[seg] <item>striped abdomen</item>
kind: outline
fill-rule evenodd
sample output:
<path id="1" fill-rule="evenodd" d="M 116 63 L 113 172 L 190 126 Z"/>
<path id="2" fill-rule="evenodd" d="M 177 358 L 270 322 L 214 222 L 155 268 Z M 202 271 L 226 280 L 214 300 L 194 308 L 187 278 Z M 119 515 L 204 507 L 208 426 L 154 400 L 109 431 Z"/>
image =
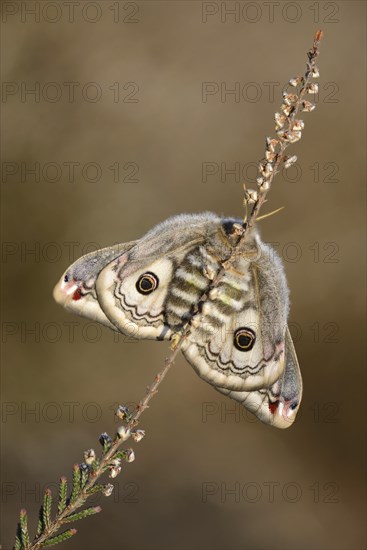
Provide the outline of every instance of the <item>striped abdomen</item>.
<path id="1" fill-rule="evenodd" d="M 171 328 L 181 326 L 191 318 L 202 296 L 209 290 L 211 282 L 220 269 L 220 263 L 202 247 L 200 246 L 187 254 L 183 261 L 176 269 L 168 292 L 165 304 L 165 314 L 166 322 Z M 247 262 L 243 272 L 228 271 L 224 274 L 216 288 L 210 290 L 209 299 L 205 301 L 202 311 L 198 316 L 203 327 L 210 327 L 217 328 L 226 324 L 232 316 L 238 314 L 249 300 L 249 287 L 250 275 Z"/>
<path id="2" fill-rule="evenodd" d="M 257 309 L 256 298 L 254 301 L 254 296 L 250 289 L 251 274 L 249 269 L 246 269 L 241 273 L 229 270 L 222 276 L 218 285 L 209 292 L 209 299 L 203 304 L 202 313 L 195 323 L 196 327 L 200 330 L 204 339 L 222 328 L 226 327 L 223 335 L 223 339 L 229 326 L 235 328 L 236 324 L 235 320 L 244 309 L 249 308 Z"/>
<path id="3" fill-rule="evenodd" d="M 203 294 L 207 291 L 211 282 L 211 278 L 219 271 L 219 264 L 215 258 L 206 252 L 204 246 L 200 246 L 186 254 L 184 259 L 177 267 L 168 291 L 164 307 L 166 323 L 171 327 L 181 326 L 190 319 Z"/>

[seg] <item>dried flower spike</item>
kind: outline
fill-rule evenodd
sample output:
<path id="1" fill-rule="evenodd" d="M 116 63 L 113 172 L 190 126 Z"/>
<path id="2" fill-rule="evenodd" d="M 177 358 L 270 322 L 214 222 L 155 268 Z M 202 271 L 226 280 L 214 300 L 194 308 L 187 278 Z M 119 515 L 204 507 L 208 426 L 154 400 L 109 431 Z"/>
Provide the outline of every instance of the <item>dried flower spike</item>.
<path id="1" fill-rule="evenodd" d="M 304 121 L 302 120 L 294 120 L 292 126 L 292 130 L 298 131 L 302 131 L 304 128 Z"/>
<path id="2" fill-rule="evenodd" d="M 270 186 L 270 182 L 268 180 L 264 180 L 264 181 L 259 187 L 261 192 L 264 192 L 269 190 Z"/>
<path id="3" fill-rule="evenodd" d="M 292 110 L 292 108 L 291 106 L 284 103 L 283 103 L 281 107 L 282 112 L 283 112 L 286 117 L 290 117 L 289 116 Z"/>
<path id="4" fill-rule="evenodd" d="M 109 477 L 111 478 L 115 478 L 121 471 L 121 466 L 115 466 L 110 468 L 110 472 Z"/>
<path id="5" fill-rule="evenodd" d="M 288 105 L 288 106 L 296 103 L 298 99 L 298 97 L 296 94 L 286 93 L 288 92 L 283 92 L 283 100 L 286 105 Z"/>
<path id="6" fill-rule="evenodd" d="M 259 165 L 259 170 L 265 177 L 265 178 L 269 176 L 273 171 L 273 167 L 271 162 L 266 162 L 262 161 Z"/>
<path id="7" fill-rule="evenodd" d="M 309 94 L 317 94 L 319 90 L 318 85 L 317 83 L 312 83 L 307 86 L 306 91 Z"/>
<path id="8" fill-rule="evenodd" d="M 299 131 L 290 131 L 288 135 L 288 140 L 290 143 L 294 143 L 300 140 L 302 136 L 301 132 Z"/>
<path id="9" fill-rule="evenodd" d="M 102 491 L 103 495 L 108 497 L 109 496 L 112 494 L 114 487 L 112 484 L 108 484 L 106 485 L 105 485 Z"/>
<path id="10" fill-rule="evenodd" d="M 112 443 L 112 438 L 105 432 L 104 432 L 100 435 L 99 440 L 102 445 L 105 443 Z"/>
<path id="11" fill-rule="evenodd" d="M 204 267 L 203 272 L 204 276 L 208 278 L 208 279 L 212 281 L 214 279 L 216 272 L 214 268 L 211 266 L 209 265 Z"/>
<path id="12" fill-rule="evenodd" d="M 140 429 L 139 429 L 132 431 L 131 434 L 132 437 L 135 442 L 139 442 L 142 440 L 145 435 L 145 431 Z"/>
<path id="13" fill-rule="evenodd" d="M 92 449 L 90 449 L 84 452 L 84 460 L 87 465 L 91 465 L 95 460 L 96 458 L 96 454 L 94 450 Z"/>
<path id="14" fill-rule="evenodd" d="M 134 461 L 135 459 L 135 454 L 133 450 L 131 449 L 129 449 L 125 451 L 125 455 L 126 461 L 130 463 Z"/>
<path id="15" fill-rule="evenodd" d="M 122 441 L 126 441 L 130 436 L 130 429 L 129 429 L 122 425 L 117 428 L 117 435 Z"/>
<path id="16" fill-rule="evenodd" d="M 290 157 L 285 157 L 284 159 L 285 161 L 284 166 L 286 169 L 292 166 L 297 160 L 297 156 L 295 155 L 294 155 Z"/>
<path id="17" fill-rule="evenodd" d="M 302 111 L 309 112 L 313 111 L 314 110 L 316 106 L 310 102 L 306 100 L 305 100 L 303 101 L 302 102 Z"/>
<path id="18" fill-rule="evenodd" d="M 266 140 L 266 147 L 267 151 L 274 152 L 275 152 L 276 147 L 279 145 L 279 141 L 273 138 L 269 137 L 267 137 Z"/>
<path id="19" fill-rule="evenodd" d="M 124 406 L 120 405 L 119 405 L 115 413 L 115 414 L 118 418 L 122 420 L 126 419 L 129 415 L 130 413 L 128 408 Z"/>
<path id="20" fill-rule="evenodd" d="M 273 166 L 271 162 L 267 162 L 265 166 L 265 176 L 268 177 L 271 173 L 272 175 L 273 170 Z"/>
<path id="21" fill-rule="evenodd" d="M 100 435 L 99 440 L 103 448 L 103 451 L 104 453 L 108 451 L 112 444 L 112 438 L 105 432 Z"/>
<path id="22" fill-rule="evenodd" d="M 257 191 L 251 190 L 246 190 L 245 193 L 245 200 L 247 204 L 251 204 L 256 202 L 258 199 L 258 195 Z"/>
<path id="23" fill-rule="evenodd" d="M 267 161 L 272 162 L 276 159 L 277 155 L 275 152 L 267 151 L 265 153 L 265 157 Z"/>
<path id="24" fill-rule="evenodd" d="M 295 87 L 302 83 L 303 83 L 303 77 L 301 76 L 296 76 L 298 77 L 294 77 L 289 80 L 289 85 L 293 87 Z"/>
<path id="25" fill-rule="evenodd" d="M 276 111 L 275 116 L 276 129 L 280 129 L 283 128 L 287 120 L 286 116 L 277 112 Z"/>

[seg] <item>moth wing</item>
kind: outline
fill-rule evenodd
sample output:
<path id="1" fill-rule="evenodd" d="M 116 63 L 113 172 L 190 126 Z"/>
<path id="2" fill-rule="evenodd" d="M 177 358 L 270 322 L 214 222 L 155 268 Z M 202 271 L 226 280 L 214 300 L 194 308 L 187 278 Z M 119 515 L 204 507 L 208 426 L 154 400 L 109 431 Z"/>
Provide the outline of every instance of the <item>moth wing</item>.
<path id="1" fill-rule="evenodd" d="M 247 392 L 232 391 L 225 388 L 215 388 L 220 392 L 239 402 L 263 422 L 278 428 L 288 428 L 293 424 L 302 398 L 302 378 L 293 342 L 287 326 L 285 337 L 285 368 L 284 372 L 278 380 L 269 388 L 264 388 L 257 391 Z"/>
<path id="2" fill-rule="evenodd" d="M 136 338 L 161 339 L 168 338 L 173 334 L 165 323 L 164 310 L 165 299 L 174 268 L 174 262 L 170 257 L 150 258 L 145 264 L 130 262 L 127 254 L 112 262 L 103 269 L 98 277 L 96 286 L 99 305 L 108 319 L 118 331 L 128 334 Z M 156 287 L 152 293 L 141 294 L 138 289 L 145 274 L 152 280 Z"/>
<path id="3" fill-rule="evenodd" d="M 256 266 L 244 260 L 237 265 L 236 269 L 225 273 L 218 287 L 209 296 L 202 308 L 202 313 L 194 320 L 192 329 L 182 347 L 184 355 L 199 375 L 210 384 L 233 391 L 249 391 L 271 386 L 282 374 L 285 366 L 284 355 L 284 342 L 286 322 L 287 301 L 282 297 L 283 273 L 271 267 L 261 274 Z"/>
<path id="4" fill-rule="evenodd" d="M 99 273 L 105 266 L 118 257 L 123 255 L 137 244 L 137 240 L 127 243 L 119 244 L 92 252 L 83 256 L 74 262 L 64 273 L 54 288 L 53 294 L 55 301 L 72 313 L 76 314 L 101 323 L 106 326 L 115 330 L 117 329 L 108 319 L 105 315 L 98 302 L 95 288 L 95 284 Z"/>
<path id="5" fill-rule="evenodd" d="M 187 215 L 177 216 L 166 221 L 154 228 L 142 238 L 132 250 L 109 263 L 98 275 L 96 286 L 98 301 L 106 316 L 118 330 L 140 339 L 170 339 L 173 332 L 166 320 L 165 311 L 165 303 L 168 291 L 175 272 L 187 254 L 195 247 L 205 242 L 207 232 L 213 229 L 219 222 L 217 217 L 211 214 Z M 149 290 L 150 282 L 155 287 Z M 145 292 L 142 287 L 146 285 Z"/>
<path id="6" fill-rule="evenodd" d="M 175 216 L 159 224 L 152 229 L 140 240 L 103 249 L 84 256 L 71 265 L 54 289 L 55 300 L 70 311 L 102 323 L 110 328 L 122 331 L 138 337 L 157 338 L 161 336 L 160 328 L 167 332 L 167 328 L 162 322 L 162 316 L 154 300 L 149 300 L 141 317 L 139 312 L 134 320 L 135 303 L 125 306 L 114 293 L 115 287 L 121 283 L 134 295 L 133 280 L 127 278 L 136 276 L 140 271 L 152 268 L 158 270 L 161 280 L 158 294 L 161 298 L 168 287 L 169 279 L 173 269 L 191 246 L 205 242 L 207 236 L 216 231 L 221 219 L 213 213 L 207 212 L 202 214 L 182 215 Z M 149 311 L 149 305 L 153 309 L 152 318 L 144 313 Z M 163 338 L 170 337 L 164 333 Z M 154 326 L 148 327 L 151 322 Z M 128 322 L 132 318 L 133 323 Z"/>

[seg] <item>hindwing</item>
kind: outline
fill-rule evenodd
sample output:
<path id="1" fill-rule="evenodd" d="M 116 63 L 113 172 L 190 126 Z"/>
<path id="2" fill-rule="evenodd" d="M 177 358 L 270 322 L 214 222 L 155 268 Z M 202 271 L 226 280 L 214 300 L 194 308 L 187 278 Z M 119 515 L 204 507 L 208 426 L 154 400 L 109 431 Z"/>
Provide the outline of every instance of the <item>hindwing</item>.
<path id="1" fill-rule="evenodd" d="M 284 310 L 287 306 L 281 298 L 275 273 L 263 273 L 259 277 L 259 266 L 247 259 L 240 259 L 233 268 L 228 269 L 221 278 L 216 288 L 211 291 L 202 308 L 202 312 L 192 321 L 193 326 L 182 347 L 184 355 L 202 378 L 213 385 L 235 391 L 248 391 L 271 386 L 281 375 L 284 369 L 284 339 L 285 335 Z M 270 310 L 262 298 L 268 291 L 269 284 L 276 284 L 277 298 L 272 300 L 274 307 Z"/>
<path id="2" fill-rule="evenodd" d="M 279 428 L 287 428 L 294 422 L 302 397 L 302 380 L 298 362 L 291 336 L 287 326 L 285 337 L 285 370 L 278 380 L 269 388 L 263 388 L 256 391 L 245 392 L 237 391 L 232 391 L 226 388 L 215 387 L 218 391 L 239 402 L 247 409 L 254 414 L 263 422 Z"/>

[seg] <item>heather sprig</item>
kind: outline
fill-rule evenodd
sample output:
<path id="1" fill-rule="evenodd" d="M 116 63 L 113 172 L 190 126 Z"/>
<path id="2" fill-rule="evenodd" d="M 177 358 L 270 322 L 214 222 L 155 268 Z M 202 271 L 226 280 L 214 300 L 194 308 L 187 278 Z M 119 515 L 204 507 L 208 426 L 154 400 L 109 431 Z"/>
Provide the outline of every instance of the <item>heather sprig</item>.
<path id="1" fill-rule="evenodd" d="M 258 217 L 259 212 L 265 201 L 274 179 L 282 165 L 287 169 L 297 161 L 297 155 L 289 156 L 285 154 L 287 148 L 301 139 L 305 122 L 297 117 L 300 112 L 312 112 L 315 108 L 315 104 L 311 102 L 310 97 L 318 92 L 318 85 L 314 80 L 320 76 L 316 61 L 319 54 L 319 46 L 324 33 L 320 30 L 315 34 L 312 48 L 307 53 L 308 60 L 306 64 L 305 75 L 292 77 L 284 88 L 282 96 L 283 100 L 280 111 L 275 113 L 275 124 L 276 138 L 266 137 L 265 154 L 259 164 L 257 180 L 257 190 L 250 190 L 244 183 L 245 195 L 244 199 L 245 213 L 245 220 L 248 229 L 253 227 Z M 247 206 L 253 204 L 250 216 L 248 216 Z"/>
<path id="2" fill-rule="evenodd" d="M 110 479 L 116 478 L 122 471 L 124 462 L 130 463 L 136 459 L 132 448 L 121 449 L 122 445 L 130 438 L 136 443 L 144 437 L 145 432 L 137 427 L 141 415 L 148 407 L 164 377 L 173 365 L 182 345 L 190 330 L 188 323 L 183 331 L 173 337 L 172 354 L 166 360 L 163 368 L 148 388 L 145 396 L 133 411 L 122 405 L 118 407 L 115 414 L 121 422 L 113 438 L 105 432 L 100 435 L 99 442 L 102 448 L 100 455 L 90 448 L 83 453 L 83 462 L 74 465 L 70 491 L 66 476 L 60 478 L 57 503 L 53 504 L 54 500 L 50 489 L 46 489 L 40 511 L 37 531 L 34 540 L 30 542 L 27 513 L 25 509 L 21 510 L 14 546 L 14 550 L 34 550 L 64 542 L 76 534 L 76 529 L 68 528 L 60 533 L 63 526 L 101 512 L 100 506 L 83 508 L 90 496 L 100 493 L 107 497 L 112 494 L 114 486 L 100 480 L 107 473 Z M 316 60 L 319 54 L 319 45 L 323 35 L 322 31 L 317 31 L 315 35 L 313 45 L 308 54 L 308 59 L 304 76 L 291 77 L 283 92 L 283 101 L 279 112 L 275 113 L 275 129 L 277 137 L 266 137 L 265 156 L 260 160 L 257 181 L 257 190 L 250 190 L 245 186 L 245 221 L 243 225 L 235 224 L 238 240 L 230 255 L 222 264 L 221 270 L 214 277 L 211 286 L 214 290 L 228 266 L 235 261 L 240 247 L 250 228 L 254 226 L 275 177 L 282 164 L 287 169 L 298 160 L 295 155 L 289 156 L 285 154 L 287 148 L 301 139 L 305 123 L 297 117 L 300 112 L 310 112 L 316 107 L 309 98 L 318 92 L 318 85 L 314 80 L 319 77 L 319 71 L 316 65 Z M 248 205 L 253 205 L 249 216 Z M 53 517 L 53 506 L 57 510 Z"/>

